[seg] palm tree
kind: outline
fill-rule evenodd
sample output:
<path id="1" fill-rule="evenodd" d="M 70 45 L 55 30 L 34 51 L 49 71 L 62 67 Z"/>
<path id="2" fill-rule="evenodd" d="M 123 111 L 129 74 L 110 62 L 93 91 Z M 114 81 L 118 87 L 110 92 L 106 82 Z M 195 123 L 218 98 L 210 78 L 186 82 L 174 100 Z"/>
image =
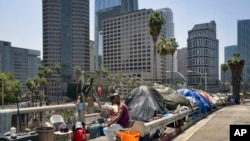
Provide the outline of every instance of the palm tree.
<path id="1" fill-rule="evenodd" d="M 57 82 L 58 80 L 58 90 L 60 90 L 58 96 L 57 104 L 59 105 L 60 97 L 60 96 L 62 93 L 60 88 L 60 84 L 61 72 L 61 65 L 60 64 L 56 64 L 55 66 L 55 70 L 58 75 L 57 79 L 58 78 Z"/>
<path id="2" fill-rule="evenodd" d="M 162 38 L 161 40 L 157 42 L 156 46 L 157 50 L 157 52 L 164 60 L 164 64 L 166 64 L 166 55 L 170 54 L 169 53 L 167 47 L 168 42 L 166 38 Z M 163 83 L 165 83 L 166 73 L 166 66 L 164 66 L 163 71 Z"/>
<path id="3" fill-rule="evenodd" d="M 157 39 L 160 34 L 162 25 L 164 24 L 164 19 L 162 15 L 158 12 L 154 12 L 149 15 L 148 27 L 149 25 L 149 32 L 152 37 L 152 39 L 154 44 L 153 48 L 154 46 L 154 53 L 153 60 L 154 58 L 153 63 L 153 81 L 156 81 L 157 79 L 157 70 L 156 63 L 157 65 L 156 56 L 156 45 Z"/>
<path id="4" fill-rule="evenodd" d="M 225 63 L 223 64 L 221 64 L 221 70 L 223 71 L 224 77 L 224 83 L 223 88 L 224 86 L 223 91 L 225 91 L 225 72 L 227 71 L 228 67 L 229 66 Z"/>
<path id="5" fill-rule="evenodd" d="M 47 105 L 49 105 L 49 98 L 48 89 L 49 83 L 49 79 L 52 74 L 52 70 L 48 67 L 46 67 L 45 66 L 44 71 L 45 76 L 44 76 L 46 79 L 47 84 L 46 85 L 46 91 L 47 101 Z"/>
<path id="6" fill-rule="evenodd" d="M 34 92 L 36 89 L 36 85 L 33 79 L 32 78 L 28 78 L 26 81 L 26 85 L 30 92 L 31 92 L 31 96 L 33 97 Z M 33 107 L 34 105 L 34 100 L 32 97 Z M 29 106 L 29 101 L 28 103 L 28 108 Z"/>
<path id="7" fill-rule="evenodd" d="M 45 94 L 45 89 L 48 90 L 47 85 L 48 87 L 48 80 L 51 75 L 52 75 L 52 71 L 49 67 L 45 66 L 42 64 L 41 64 L 38 69 L 39 85 L 42 91 L 42 99 L 44 99 L 44 94 L 45 96 L 44 92 Z M 48 101 L 49 100 L 48 93 L 47 94 L 47 99 Z M 47 101 L 47 105 L 48 104 L 50 103 Z M 43 103 L 40 103 L 40 107 L 41 105 Z"/>
<path id="8" fill-rule="evenodd" d="M 171 84 L 173 84 L 173 56 L 176 50 L 178 46 L 178 44 L 175 39 L 176 38 L 165 39 L 167 38 L 163 38 L 158 42 L 157 43 L 156 47 L 157 49 L 157 53 L 165 59 L 163 60 L 166 60 L 166 56 L 169 55 L 171 55 L 172 57 L 172 64 L 171 79 Z M 166 75 L 166 67 L 164 67 L 164 72 Z"/>
<path id="9" fill-rule="evenodd" d="M 76 92 L 77 92 L 76 96 L 80 95 L 78 93 L 78 86 L 80 82 L 79 79 L 80 81 L 80 77 L 82 72 L 81 71 L 81 67 L 79 66 L 75 66 L 74 69 L 75 74 L 76 78 L 76 83 L 77 81 L 76 85 L 77 83 L 77 88 Z"/>
<path id="10" fill-rule="evenodd" d="M 41 99 L 40 90 L 40 77 L 39 76 L 35 76 L 33 79 L 35 84 L 35 86 L 38 91 L 40 99 Z M 35 102 L 37 105 L 36 101 L 37 103 L 37 96 L 35 96 Z"/>
<path id="11" fill-rule="evenodd" d="M 169 41 L 169 45 L 167 49 L 168 49 L 168 53 L 170 54 L 172 58 L 172 63 L 171 61 L 172 66 L 171 75 L 171 84 L 173 84 L 173 58 L 174 54 L 177 49 L 178 45 L 178 43 L 177 43 L 175 38 L 170 38 Z"/>
<path id="12" fill-rule="evenodd" d="M 241 60 L 239 59 L 240 55 L 241 54 L 237 52 L 233 54 L 233 57 L 228 60 L 227 63 L 231 71 L 231 83 L 233 87 L 233 95 L 235 99 L 235 103 L 238 104 L 239 104 L 240 94 L 240 89 L 241 75 L 243 68 L 245 64 L 245 60 Z"/>

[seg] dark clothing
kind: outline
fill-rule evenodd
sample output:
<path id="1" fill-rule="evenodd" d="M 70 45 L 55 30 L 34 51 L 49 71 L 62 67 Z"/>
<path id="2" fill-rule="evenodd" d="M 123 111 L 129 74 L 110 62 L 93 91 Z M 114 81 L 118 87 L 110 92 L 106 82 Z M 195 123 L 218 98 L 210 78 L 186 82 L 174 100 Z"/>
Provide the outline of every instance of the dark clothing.
<path id="1" fill-rule="evenodd" d="M 123 109 L 123 112 L 121 117 L 117 122 L 117 124 L 119 124 L 124 128 L 126 128 L 127 124 L 129 120 L 129 116 L 128 107 L 127 108 L 126 104 L 122 103 L 119 105 L 119 109 L 117 110 Z"/>

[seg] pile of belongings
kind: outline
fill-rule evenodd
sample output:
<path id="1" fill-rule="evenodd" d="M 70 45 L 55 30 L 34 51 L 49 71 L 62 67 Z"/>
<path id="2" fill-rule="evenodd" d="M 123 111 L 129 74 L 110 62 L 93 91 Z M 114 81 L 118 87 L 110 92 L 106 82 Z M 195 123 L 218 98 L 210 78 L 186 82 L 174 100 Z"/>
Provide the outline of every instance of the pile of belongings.
<path id="1" fill-rule="evenodd" d="M 125 103 L 128 107 L 130 115 L 132 120 L 135 120 L 147 122 L 158 114 L 161 114 L 169 110 L 165 107 L 163 98 L 161 94 L 153 88 L 149 86 L 141 86 L 134 89 L 130 92 L 128 94 L 125 100 Z"/>
<path id="2" fill-rule="evenodd" d="M 166 108 L 172 111 L 173 110 L 177 110 L 175 109 L 179 106 L 186 106 L 190 108 L 192 107 L 189 100 L 186 97 L 179 93 L 175 90 L 170 87 L 163 85 L 162 85 L 155 83 L 153 87 L 155 89 L 163 96 L 164 106 L 165 104 Z"/>

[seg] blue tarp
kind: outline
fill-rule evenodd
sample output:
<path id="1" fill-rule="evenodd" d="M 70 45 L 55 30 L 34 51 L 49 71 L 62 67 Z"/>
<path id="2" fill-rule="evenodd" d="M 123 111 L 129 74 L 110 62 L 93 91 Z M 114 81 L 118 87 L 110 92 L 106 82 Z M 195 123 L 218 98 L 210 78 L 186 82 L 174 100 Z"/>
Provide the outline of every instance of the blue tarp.
<path id="1" fill-rule="evenodd" d="M 196 99 L 196 106 L 200 108 L 201 111 L 200 112 L 204 114 L 206 114 L 208 110 L 211 110 L 211 103 L 203 96 L 196 91 L 190 89 L 182 88 L 184 89 L 180 89 L 176 91 L 187 97 L 192 97 Z"/>

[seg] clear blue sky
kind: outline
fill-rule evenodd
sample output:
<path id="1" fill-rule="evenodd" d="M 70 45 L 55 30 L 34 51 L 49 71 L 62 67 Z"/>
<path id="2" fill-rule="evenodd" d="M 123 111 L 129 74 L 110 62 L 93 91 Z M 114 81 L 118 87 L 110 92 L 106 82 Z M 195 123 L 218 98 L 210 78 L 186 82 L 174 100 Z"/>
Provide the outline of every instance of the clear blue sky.
<path id="1" fill-rule="evenodd" d="M 151 8 L 155 10 L 166 7 L 171 8 L 174 14 L 175 32 L 175 36 L 180 47 L 178 48 L 187 47 L 187 32 L 192 29 L 195 24 L 211 22 L 209 21 L 213 20 L 217 23 L 217 38 L 219 41 L 220 61 L 219 59 L 220 64 L 224 62 L 224 47 L 237 44 L 237 20 L 246 19 L 250 19 L 250 0 L 139 0 L 139 9 L 146 8 Z M 12 46 L 24 48 L 40 50 L 42 53 L 42 0 L 0 0 L 0 40 L 12 42 Z M 90 39 L 94 41 L 94 0 L 90 0 Z"/>

